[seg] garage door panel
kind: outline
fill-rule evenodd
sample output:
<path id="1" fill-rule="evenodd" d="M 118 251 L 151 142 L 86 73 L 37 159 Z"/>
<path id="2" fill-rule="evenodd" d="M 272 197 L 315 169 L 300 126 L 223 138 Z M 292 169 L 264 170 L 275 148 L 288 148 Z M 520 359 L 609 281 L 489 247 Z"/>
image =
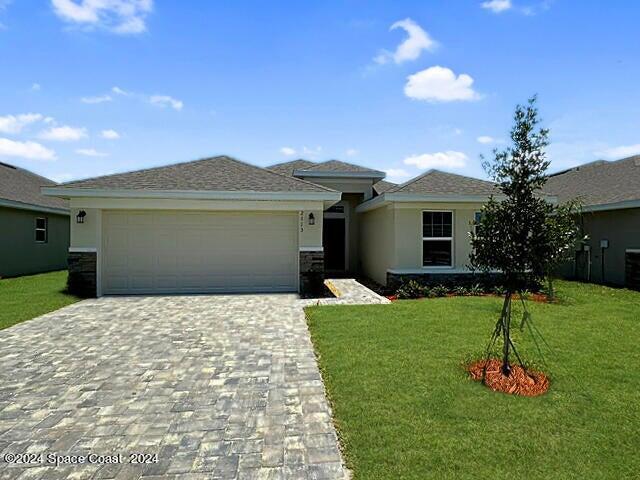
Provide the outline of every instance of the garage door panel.
<path id="1" fill-rule="evenodd" d="M 264 291 L 295 291 L 297 287 L 297 215 L 289 213 L 192 212 L 105 211 L 103 217 L 103 289 L 105 293 L 178 293 Z"/>

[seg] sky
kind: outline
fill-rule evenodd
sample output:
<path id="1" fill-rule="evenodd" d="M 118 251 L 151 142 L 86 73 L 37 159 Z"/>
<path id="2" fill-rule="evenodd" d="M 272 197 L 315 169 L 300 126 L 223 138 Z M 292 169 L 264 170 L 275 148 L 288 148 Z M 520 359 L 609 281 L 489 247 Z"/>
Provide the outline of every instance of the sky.
<path id="1" fill-rule="evenodd" d="M 598 159 L 617 159 L 640 152 L 640 29 L 640 2 L 581 0 L 347 1 L 291 1 L 47 0 L 0 0 L 0 161 L 20 166 L 60 182 L 225 154 L 261 166 L 303 157 L 315 161 L 338 159 L 386 171 L 390 181 L 403 182 L 431 167 L 485 179 L 479 155 L 507 146 L 514 108 L 536 93 L 544 126 L 551 129 L 551 172 Z"/>

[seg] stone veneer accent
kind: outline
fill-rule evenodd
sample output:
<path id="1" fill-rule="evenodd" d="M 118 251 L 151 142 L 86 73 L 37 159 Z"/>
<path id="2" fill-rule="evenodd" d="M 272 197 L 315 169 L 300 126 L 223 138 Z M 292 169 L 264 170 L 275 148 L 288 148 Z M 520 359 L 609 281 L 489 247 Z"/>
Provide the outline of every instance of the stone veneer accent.
<path id="1" fill-rule="evenodd" d="M 324 289 L 324 252 L 320 250 L 318 251 L 299 251 L 299 258 L 300 292 L 301 296 L 311 296 L 319 294 Z"/>
<path id="2" fill-rule="evenodd" d="M 68 276 L 67 287 L 69 292 L 76 295 L 84 297 L 97 297 L 97 288 L 96 284 L 97 278 L 97 256 L 96 252 L 70 252 L 68 256 Z"/>

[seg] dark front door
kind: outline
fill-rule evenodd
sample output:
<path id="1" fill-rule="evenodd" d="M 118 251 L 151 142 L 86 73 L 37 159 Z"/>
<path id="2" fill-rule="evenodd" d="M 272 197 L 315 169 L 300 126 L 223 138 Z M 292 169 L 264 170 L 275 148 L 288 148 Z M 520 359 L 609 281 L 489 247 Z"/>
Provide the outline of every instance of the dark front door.
<path id="1" fill-rule="evenodd" d="M 345 218 L 325 218 L 323 222 L 323 240 L 325 271 L 345 271 Z"/>

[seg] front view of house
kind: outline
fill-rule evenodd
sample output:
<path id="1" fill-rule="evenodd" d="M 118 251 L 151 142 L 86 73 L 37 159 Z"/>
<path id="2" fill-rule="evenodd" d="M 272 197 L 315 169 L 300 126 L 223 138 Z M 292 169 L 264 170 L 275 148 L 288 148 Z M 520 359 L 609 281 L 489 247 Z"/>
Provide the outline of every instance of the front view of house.
<path id="1" fill-rule="evenodd" d="M 43 194 L 69 199 L 72 220 L 69 256 L 69 290 L 85 295 L 124 294 L 246 292 L 311 292 L 320 286 L 324 275 L 365 275 L 380 283 L 394 285 L 405 276 L 442 276 L 468 274 L 469 232 L 483 203 L 497 190 L 491 182 L 432 170 L 400 186 L 383 181 L 385 173 L 338 161 L 318 163 L 300 160 L 262 168 L 222 156 L 196 161 L 94 178 L 43 188 Z"/>

